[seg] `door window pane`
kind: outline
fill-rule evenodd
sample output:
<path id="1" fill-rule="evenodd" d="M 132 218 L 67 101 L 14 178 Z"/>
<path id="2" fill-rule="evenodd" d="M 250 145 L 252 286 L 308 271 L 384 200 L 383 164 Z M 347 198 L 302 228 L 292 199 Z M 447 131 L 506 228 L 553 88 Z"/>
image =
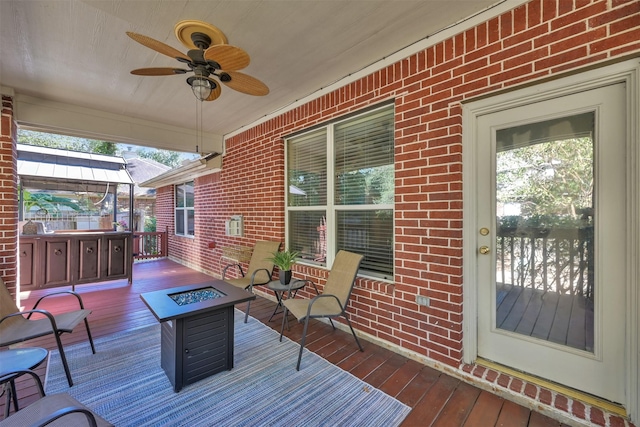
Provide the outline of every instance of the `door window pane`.
<path id="1" fill-rule="evenodd" d="M 502 329 L 587 351 L 593 352 L 594 330 L 594 199 L 594 112 L 501 130 L 496 133 L 496 211 L 497 215 L 496 316 L 496 327 Z"/>

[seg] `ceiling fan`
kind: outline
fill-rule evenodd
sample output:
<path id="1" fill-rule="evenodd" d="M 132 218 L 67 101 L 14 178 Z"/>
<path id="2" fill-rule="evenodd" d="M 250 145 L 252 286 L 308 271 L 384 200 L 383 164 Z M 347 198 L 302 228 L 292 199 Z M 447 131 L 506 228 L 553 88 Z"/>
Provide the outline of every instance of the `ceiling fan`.
<path id="1" fill-rule="evenodd" d="M 176 38 L 190 50 L 185 54 L 166 44 L 144 35 L 131 32 L 126 33 L 130 38 L 143 45 L 160 53 L 173 58 L 184 64 L 189 69 L 164 67 L 132 69 L 131 74 L 143 76 L 160 76 L 193 73 L 186 81 L 191 87 L 196 98 L 201 101 L 213 101 L 221 95 L 221 87 L 218 81 L 233 89 L 246 94 L 258 96 L 263 96 L 269 93 L 268 87 L 258 79 L 238 71 L 248 66 L 251 58 L 243 49 L 227 44 L 227 38 L 219 29 L 205 22 L 192 20 L 179 21 L 175 27 Z"/>

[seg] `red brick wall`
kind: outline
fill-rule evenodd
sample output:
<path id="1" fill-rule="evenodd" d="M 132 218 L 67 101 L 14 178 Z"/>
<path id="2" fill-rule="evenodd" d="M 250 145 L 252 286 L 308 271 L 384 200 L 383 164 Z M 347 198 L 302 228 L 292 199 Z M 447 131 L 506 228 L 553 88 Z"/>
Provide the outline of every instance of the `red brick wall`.
<path id="1" fill-rule="evenodd" d="M 15 288 L 17 276 L 17 259 L 16 255 L 17 249 L 18 200 L 17 189 L 17 157 L 16 146 L 17 130 L 13 115 L 13 98 L 3 95 L 0 127 L 0 275 L 7 286 L 10 290 Z"/>
<path id="2" fill-rule="evenodd" d="M 221 247 L 228 244 L 250 244 L 259 239 L 284 239 L 284 138 L 291 133 L 389 99 L 395 99 L 396 121 L 395 285 L 363 279 L 358 281 L 350 311 L 356 328 L 404 348 L 455 367 L 461 366 L 462 356 L 462 101 L 569 71 L 574 72 L 594 63 L 640 54 L 640 1 L 534 0 L 299 107 L 228 139 L 221 172 L 196 180 L 196 240 L 172 237 L 169 253 L 207 271 L 220 272 Z M 224 220 L 241 213 L 245 219 L 245 238 L 235 239 L 224 238 Z M 297 274 L 321 279 L 326 273 L 315 268 L 297 266 Z M 415 302 L 416 293 L 431 297 L 431 307 L 418 307 Z M 208 242 L 216 242 L 216 249 L 208 249 Z"/>

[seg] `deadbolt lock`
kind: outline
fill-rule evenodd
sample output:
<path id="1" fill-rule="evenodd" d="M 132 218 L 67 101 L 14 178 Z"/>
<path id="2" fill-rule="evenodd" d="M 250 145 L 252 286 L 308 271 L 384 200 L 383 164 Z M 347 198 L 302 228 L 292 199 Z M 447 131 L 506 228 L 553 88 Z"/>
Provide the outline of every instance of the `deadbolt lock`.
<path id="1" fill-rule="evenodd" d="M 488 228 L 484 227 L 479 230 L 479 231 L 482 236 L 487 236 L 490 232 L 490 230 Z"/>
<path id="2" fill-rule="evenodd" d="M 481 246 L 479 249 L 479 253 L 485 255 L 489 253 L 490 252 L 490 248 L 487 246 Z"/>

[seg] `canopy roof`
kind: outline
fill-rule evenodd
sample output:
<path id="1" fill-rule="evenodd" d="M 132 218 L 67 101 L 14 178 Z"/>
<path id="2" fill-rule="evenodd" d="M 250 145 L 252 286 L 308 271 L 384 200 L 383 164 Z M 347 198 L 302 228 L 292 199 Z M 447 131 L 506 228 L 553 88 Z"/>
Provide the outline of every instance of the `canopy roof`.
<path id="1" fill-rule="evenodd" d="M 133 185 L 134 182 L 126 168 L 126 161 L 120 157 L 35 146 L 21 144 L 17 144 L 17 151 L 18 157 L 17 164 L 19 180 L 23 188 L 74 191 L 105 191 L 106 186 L 112 184 L 124 184 Z"/>

